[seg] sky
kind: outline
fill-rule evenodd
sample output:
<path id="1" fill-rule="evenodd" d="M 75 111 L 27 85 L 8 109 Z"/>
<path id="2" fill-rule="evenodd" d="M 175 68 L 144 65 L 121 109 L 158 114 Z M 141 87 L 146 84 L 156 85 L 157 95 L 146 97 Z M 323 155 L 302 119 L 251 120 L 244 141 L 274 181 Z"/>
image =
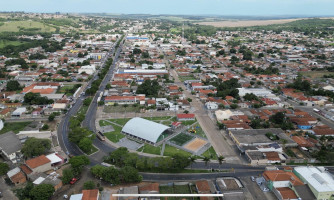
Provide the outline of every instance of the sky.
<path id="1" fill-rule="evenodd" d="M 1 4 L 0 11 L 14 11 L 37 12 L 58 12 L 56 11 L 67 13 L 102 13 L 125 14 L 167 14 L 198 15 L 233 15 L 256 16 L 294 15 L 321 16 L 329 15 L 334 17 L 334 0 L 0 0 Z"/>

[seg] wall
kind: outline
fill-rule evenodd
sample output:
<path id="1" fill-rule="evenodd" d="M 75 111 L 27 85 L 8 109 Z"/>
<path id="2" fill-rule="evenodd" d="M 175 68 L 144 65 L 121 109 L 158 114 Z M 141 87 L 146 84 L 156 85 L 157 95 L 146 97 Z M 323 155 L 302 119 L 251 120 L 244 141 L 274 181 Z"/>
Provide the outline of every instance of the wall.
<path id="1" fill-rule="evenodd" d="M 37 167 L 33 169 L 32 168 L 33 173 L 38 173 L 45 172 L 52 169 L 51 164 L 51 162 L 47 163 L 43 165 Z"/>

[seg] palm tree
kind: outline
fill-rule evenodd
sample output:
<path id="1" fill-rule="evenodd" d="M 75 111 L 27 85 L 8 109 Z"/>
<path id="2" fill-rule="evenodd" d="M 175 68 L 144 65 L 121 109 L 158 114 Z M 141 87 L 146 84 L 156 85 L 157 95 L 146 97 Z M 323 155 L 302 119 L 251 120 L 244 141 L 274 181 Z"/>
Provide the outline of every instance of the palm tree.
<path id="1" fill-rule="evenodd" d="M 218 156 L 218 158 L 217 158 L 219 162 L 219 170 L 222 164 L 225 159 L 224 156 Z"/>
<path id="2" fill-rule="evenodd" d="M 205 156 L 204 158 L 203 156 L 203 162 L 204 160 L 206 167 L 210 161 L 210 157 Z"/>
<path id="3" fill-rule="evenodd" d="M 192 169 L 192 164 L 196 162 L 196 157 L 194 156 L 190 156 L 189 159 L 191 166 Z"/>

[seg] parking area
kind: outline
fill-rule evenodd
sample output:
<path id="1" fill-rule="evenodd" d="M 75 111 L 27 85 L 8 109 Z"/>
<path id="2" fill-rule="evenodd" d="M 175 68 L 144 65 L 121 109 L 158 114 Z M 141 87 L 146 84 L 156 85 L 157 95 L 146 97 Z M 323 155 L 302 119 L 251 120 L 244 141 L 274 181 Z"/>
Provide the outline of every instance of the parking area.
<path id="1" fill-rule="evenodd" d="M 250 193 L 254 200 L 275 200 L 277 199 L 273 193 L 269 191 L 270 192 L 263 192 L 259 186 L 256 181 L 253 181 L 252 181 L 250 177 L 241 177 L 240 179 L 244 185 L 246 190 Z M 254 177 L 255 180 L 259 177 Z"/>

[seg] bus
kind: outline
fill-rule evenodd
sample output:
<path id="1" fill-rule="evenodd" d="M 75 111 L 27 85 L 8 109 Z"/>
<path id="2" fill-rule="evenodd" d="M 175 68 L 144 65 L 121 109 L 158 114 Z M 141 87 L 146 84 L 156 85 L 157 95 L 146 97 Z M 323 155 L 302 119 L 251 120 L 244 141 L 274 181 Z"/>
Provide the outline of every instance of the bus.
<path id="1" fill-rule="evenodd" d="M 98 136 L 96 137 L 102 141 L 105 141 L 105 135 L 100 131 L 98 131 L 96 135 Z"/>

